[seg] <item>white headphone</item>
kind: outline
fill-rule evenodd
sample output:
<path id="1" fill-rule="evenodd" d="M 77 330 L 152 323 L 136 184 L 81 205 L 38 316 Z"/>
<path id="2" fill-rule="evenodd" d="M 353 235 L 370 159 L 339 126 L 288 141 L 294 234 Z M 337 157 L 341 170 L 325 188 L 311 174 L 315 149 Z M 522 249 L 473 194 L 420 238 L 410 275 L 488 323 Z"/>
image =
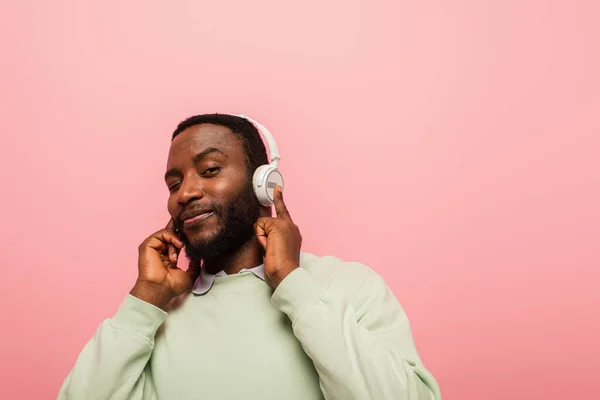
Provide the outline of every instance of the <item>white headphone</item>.
<path id="1" fill-rule="evenodd" d="M 258 199 L 261 205 L 268 207 L 274 204 L 274 191 L 276 186 L 280 185 L 283 192 L 283 177 L 278 168 L 278 162 L 281 158 L 274 138 L 267 128 L 263 125 L 252 119 L 244 115 L 238 114 L 231 114 L 242 118 L 253 124 L 264 137 L 268 145 L 271 160 L 269 164 L 265 164 L 258 167 L 253 174 L 253 186 L 254 192 Z"/>

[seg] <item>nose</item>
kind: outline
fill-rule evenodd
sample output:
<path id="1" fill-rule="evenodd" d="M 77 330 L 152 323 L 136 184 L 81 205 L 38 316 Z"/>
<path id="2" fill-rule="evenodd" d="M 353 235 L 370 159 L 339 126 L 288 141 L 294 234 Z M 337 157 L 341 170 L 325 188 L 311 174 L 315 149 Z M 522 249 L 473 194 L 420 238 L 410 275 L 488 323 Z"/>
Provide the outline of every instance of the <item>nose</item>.
<path id="1" fill-rule="evenodd" d="M 203 184 L 201 177 L 194 173 L 185 176 L 179 190 L 177 194 L 177 199 L 178 203 L 184 206 L 192 201 L 201 199 L 204 195 Z"/>

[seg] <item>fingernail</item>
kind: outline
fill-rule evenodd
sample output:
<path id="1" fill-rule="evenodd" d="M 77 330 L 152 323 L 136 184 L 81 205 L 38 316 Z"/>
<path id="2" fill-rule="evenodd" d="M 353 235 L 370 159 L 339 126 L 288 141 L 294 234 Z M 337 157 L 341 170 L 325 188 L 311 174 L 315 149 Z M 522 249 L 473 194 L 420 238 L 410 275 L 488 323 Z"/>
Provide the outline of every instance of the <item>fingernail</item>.
<path id="1" fill-rule="evenodd" d="M 177 260 L 177 254 L 175 254 L 177 253 L 173 254 L 173 257 L 176 262 Z"/>

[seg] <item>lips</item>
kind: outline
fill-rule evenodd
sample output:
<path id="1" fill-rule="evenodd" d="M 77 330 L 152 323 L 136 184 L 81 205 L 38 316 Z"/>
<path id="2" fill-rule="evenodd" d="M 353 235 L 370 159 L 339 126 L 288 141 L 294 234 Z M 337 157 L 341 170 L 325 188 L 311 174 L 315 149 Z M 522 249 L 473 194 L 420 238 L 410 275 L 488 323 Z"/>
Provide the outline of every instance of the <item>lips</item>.
<path id="1" fill-rule="evenodd" d="M 213 215 L 213 212 L 204 212 L 200 214 L 191 218 L 187 219 L 183 221 L 184 226 L 190 225 L 194 223 L 208 218 Z"/>
<path id="2" fill-rule="evenodd" d="M 209 217 L 215 213 L 211 210 L 191 210 L 193 211 L 182 213 L 181 220 L 185 226 L 205 219 Z"/>

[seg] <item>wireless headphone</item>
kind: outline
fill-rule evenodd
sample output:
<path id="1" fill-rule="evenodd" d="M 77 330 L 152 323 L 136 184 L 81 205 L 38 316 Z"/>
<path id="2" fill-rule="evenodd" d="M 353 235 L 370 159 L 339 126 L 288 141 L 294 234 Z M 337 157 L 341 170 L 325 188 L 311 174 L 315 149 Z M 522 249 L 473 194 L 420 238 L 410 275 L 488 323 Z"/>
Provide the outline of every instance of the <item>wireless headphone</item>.
<path id="1" fill-rule="evenodd" d="M 261 205 L 268 207 L 274 204 L 274 191 L 276 186 L 280 185 L 283 192 L 283 175 L 278 171 L 278 162 L 281 158 L 274 138 L 267 128 L 263 125 L 252 119 L 244 115 L 238 114 L 231 114 L 244 119 L 253 124 L 264 137 L 268 145 L 271 160 L 269 164 L 265 164 L 258 167 L 253 174 L 253 186 L 254 192 L 258 199 Z"/>

